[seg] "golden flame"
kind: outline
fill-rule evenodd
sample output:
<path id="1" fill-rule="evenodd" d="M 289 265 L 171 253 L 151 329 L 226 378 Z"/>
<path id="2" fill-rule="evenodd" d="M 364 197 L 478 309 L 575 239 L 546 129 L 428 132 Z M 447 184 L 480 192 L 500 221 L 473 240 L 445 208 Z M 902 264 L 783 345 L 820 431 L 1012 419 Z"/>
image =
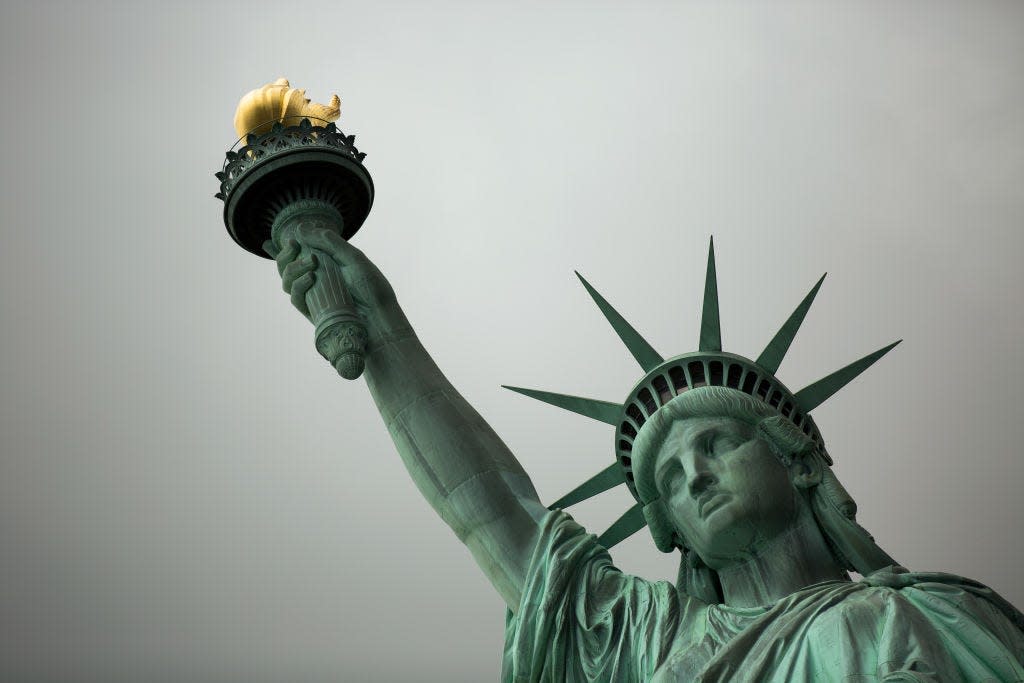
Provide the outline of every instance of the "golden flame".
<path id="1" fill-rule="evenodd" d="M 297 125 L 302 118 L 309 118 L 313 126 L 322 126 L 329 122 L 336 121 L 340 116 L 340 98 L 335 93 L 327 105 L 315 103 L 305 97 L 305 90 L 292 88 L 287 78 L 280 78 L 273 82 L 251 91 L 241 98 L 234 117 L 234 125 L 240 139 L 250 133 L 260 134 L 269 132 L 274 123 L 279 122 L 289 125 Z"/>

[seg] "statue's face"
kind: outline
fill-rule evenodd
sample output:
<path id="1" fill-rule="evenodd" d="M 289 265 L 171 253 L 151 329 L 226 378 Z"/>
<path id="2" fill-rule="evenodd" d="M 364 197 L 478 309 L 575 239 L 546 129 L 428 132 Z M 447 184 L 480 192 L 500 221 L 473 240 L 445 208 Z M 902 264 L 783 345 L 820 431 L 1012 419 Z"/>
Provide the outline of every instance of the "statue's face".
<path id="1" fill-rule="evenodd" d="M 788 469 L 773 455 L 764 441 L 756 437 L 753 426 L 730 418 L 692 418 L 675 422 L 655 459 L 655 479 L 670 518 L 688 546 L 711 568 L 720 569 L 758 554 L 758 547 L 772 540 L 796 521 L 800 500 Z"/>

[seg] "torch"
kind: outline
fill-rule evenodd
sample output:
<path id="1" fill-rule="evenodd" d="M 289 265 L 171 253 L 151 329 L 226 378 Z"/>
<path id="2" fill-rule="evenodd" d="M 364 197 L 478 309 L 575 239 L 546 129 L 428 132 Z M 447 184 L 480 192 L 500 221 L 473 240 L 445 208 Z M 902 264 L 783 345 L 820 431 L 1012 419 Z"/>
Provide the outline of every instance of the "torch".
<path id="1" fill-rule="evenodd" d="M 354 147 L 354 135 L 345 136 L 333 122 L 340 116 L 340 101 L 335 94 L 329 106 L 309 102 L 303 90 L 293 89 L 285 78 L 243 96 L 236 113 L 235 127 L 241 137 L 227 153 L 224 165 L 216 175 L 221 185 L 216 197 L 224 201 L 224 223 L 235 242 L 251 253 L 270 259 L 261 246 L 270 238 L 279 248 L 292 238 L 301 243 L 300 230 L 329 229 L 347 240 L 359 229 L 371 209 L 374 193 L 372 180 L 362 161 L 365 156 Z M 306 295 L 317 350 L 345 379 L 357 379 L 363 371 L 367 333 L 337 268 L 324 267 L 331 259 L 321 251 L 301 245 L 303 250 L 316 256 L 319 264 L 314 283 Z"/>

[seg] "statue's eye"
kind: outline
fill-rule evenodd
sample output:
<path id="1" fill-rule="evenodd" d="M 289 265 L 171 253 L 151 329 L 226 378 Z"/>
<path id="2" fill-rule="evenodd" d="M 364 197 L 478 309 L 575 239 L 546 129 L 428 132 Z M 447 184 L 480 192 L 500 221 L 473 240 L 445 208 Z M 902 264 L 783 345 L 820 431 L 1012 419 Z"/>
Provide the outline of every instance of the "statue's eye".
<path id="1" fill-rule="evenodd" d="M 708 457 L 713 457 L 720 451 L 719 436 L 714 433 L 708 433 L 702 438 L 700 446 L 701 451 Z"/>
<path id="2" fill-rule="evenodd" d="M 673 496 L 680 486 L 684 484 L 686 476 L 685 471 L 681 463 L 677 459 L 673 459 L 672 461 L 663 466 L 657 474 L 657 488 L 660 494 L 667 498 Z"/>
<path id="3" fill-rule="evenodd" d="M 728 452 L 736 448 L 740 444 L 734 436 L 726 434 L 714 434 L 708 441 L 705 452 L 710 456 L 719 456 Z"/>

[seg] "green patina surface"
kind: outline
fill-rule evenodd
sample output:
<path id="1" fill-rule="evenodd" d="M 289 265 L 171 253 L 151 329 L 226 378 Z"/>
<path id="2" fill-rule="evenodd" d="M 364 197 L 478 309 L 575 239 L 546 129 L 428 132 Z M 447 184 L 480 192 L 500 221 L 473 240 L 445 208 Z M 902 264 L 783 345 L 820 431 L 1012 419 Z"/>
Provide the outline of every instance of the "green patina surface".
<path id="1" fill-rule="evenodd" d="M 907 572 L 855 522 L 856 505 L 832 473 L 824 442 L 808 413 L 895 346 L 872 353 L 798 392 L 790 392 L 773 376 L 820 286 L 818 282 L 755 361 L 721 351 L 713 255 L 710 255 L 699 351 L 665 360 L 584 280 L 584 285 L 646 373 L 623 404 L 526 389 L 517 391 L 617 427 L 618 459 L 548 509 L 541 503 L 526 473 L 495 433 L 452 387 L 417 339 L 387 281 L 363 254 L 330 229 L 299 229 L 285 245 L 269 243 L 297 307 L 326 267 L 342 273 L 368 334 L 365 378 L 399 453 L 423 495 L 468 548 L 508 606 L 503 681 L 561 681 L 1024 680 L 1024 618 L 990 589 L 968 579 L 947 574 Z M 659 549 L 680 554 L 679 580 L 675 585 L 626 575 L 613 566 L 606 548 L 647 525 Z M 560 509 L 619 484 L 628 484 L 638 503 L 598 539 Z M 851 570 L 866 578 L 851 581 Z"/>
<path id="2" fill-rule="evenodd" d="M 294 305 L 315 325 L 316 347 L 346 378 L 362 373 L 402 460 L 423 496 L 468 549 L 508 607 L 503 681 L 1024 681 L 1024 616 L 988 588 L 956 575 L 907 572 L 856 521 L 856 504 L 831 471 L 832 458 L 810 412 L 894 348 L 893 343 L 852 363 L 793 393 L 775 375 L 822 282 L 816 284 L 755 360 L 723 350 L 713 247 L 709 254 L 697 350 L 665 359 L 581 276 L 584 286 L 645 373 L 621 403 L 509 386 L 515 391 L 615 427 L 615 460 L 547 508 L 518 461 L 481 416 L 458 394 L 418 340 L 387 280 L 364 254 L 347 242 L 372 203 L 372 185 L 349 138 L 305 124 L 251 138 L 220 175 L 228 229 L 243 248 L 272 255 Z M 607 549 L 646 526 L 659 550 L 679 554 L 680 568 L 676 584 L 625 575 L 612 565 Z M 599 538 L 587 533 L 561 509 L 622 484 L 637 501 Z M 292 154 L 305 146 L 315 147 L 313 158 Z M 319 180 L 326 168 L 332 184 Z"/>

